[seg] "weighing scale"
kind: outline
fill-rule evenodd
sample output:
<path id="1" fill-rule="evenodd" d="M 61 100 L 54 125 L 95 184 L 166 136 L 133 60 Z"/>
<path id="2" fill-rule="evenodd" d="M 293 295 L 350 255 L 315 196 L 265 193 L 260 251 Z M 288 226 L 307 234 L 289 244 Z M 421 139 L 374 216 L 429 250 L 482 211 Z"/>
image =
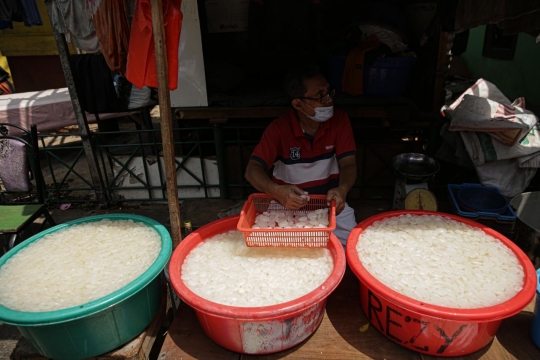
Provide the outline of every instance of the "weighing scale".
<path id="1" fill-rule="evenodd" d="M 434 159 L 426 155 L 418 153 L 405 153 L 395 156 L 392 160 L 392 166 L 396 179 L 392 209 L 397 210 L 418 210 L 437 211 L 438 207 L 436 196 L 428 189 L 428 182 L 440 170 L 440 164 Z"/>

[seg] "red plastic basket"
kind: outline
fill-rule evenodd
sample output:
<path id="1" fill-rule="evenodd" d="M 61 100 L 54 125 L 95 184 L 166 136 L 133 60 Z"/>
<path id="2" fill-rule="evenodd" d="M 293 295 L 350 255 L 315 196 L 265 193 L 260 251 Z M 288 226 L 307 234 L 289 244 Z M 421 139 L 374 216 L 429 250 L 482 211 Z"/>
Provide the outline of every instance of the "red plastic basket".
<path id="1" fill-rule="evenodd" d="M 294 214 L 297 211 L 314 211 L 320 209 L 329 209 L 328 214 L 328 227 L 323 228 L 269 229 L 252 229 L 256 216 L 261 213 L 268 210 L 269 206 L 272 205 L 271 211 L 275 211 L 288 210 L 269 195 L 256 193 L 249 196 L 242 209 L 237 227 L 243 234 L 247 247 L 326 247 L 332 231 L 336 228 L 335 201 L 332 201 L 331 206 L 328 206 L 326 195 L 309 195 L 310 199 L 307 205 L 298 210 L 292 210 Z"/>

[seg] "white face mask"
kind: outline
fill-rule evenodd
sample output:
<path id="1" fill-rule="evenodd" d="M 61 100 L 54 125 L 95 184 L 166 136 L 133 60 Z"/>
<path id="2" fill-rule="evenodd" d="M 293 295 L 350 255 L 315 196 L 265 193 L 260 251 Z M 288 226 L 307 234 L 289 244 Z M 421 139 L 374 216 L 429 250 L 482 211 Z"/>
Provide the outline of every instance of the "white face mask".
<path id="1" fill-rule="evenodd" d="M 304 101 L 304 104 L 311 108 L 315 111 L 315 113 L 312 117 L 304 112 L 305 115 L 309 118 L 313 120 L 321 123 L 326 121 L 332 117 L 333 115 L 333 106 L 323 107 L 316 107 L 314 108 L 310 106 L 306 103 Z"/>

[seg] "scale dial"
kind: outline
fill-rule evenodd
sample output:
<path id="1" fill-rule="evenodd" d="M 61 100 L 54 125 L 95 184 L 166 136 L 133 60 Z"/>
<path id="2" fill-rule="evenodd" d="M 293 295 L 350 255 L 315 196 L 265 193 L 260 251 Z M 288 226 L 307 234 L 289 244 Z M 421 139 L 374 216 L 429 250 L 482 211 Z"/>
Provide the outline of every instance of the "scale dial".
<path id="1" fill-rule="evenodd" d="M 406 196 L 404 200 L 404 208 L 407 210 L 418 210 L 437 211 L 438 207 L 437 199 L 433 193 L 427 189 L 423 188 L 416 188 L 409 192 Z"/>

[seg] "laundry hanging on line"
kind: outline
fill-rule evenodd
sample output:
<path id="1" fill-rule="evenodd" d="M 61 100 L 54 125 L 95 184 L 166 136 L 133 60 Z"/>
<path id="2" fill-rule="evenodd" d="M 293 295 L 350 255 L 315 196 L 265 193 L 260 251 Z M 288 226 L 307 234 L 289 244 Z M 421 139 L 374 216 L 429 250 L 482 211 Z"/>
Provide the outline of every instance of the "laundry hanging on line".
<path id="1" fill-rule="evenodd" d="M 126 74 L 126 78 L 134 85 L 141 89 L 144 85 L 153 88 L 158 88 L 158 82 L 152 24 L 150 0 L 137 0 L 133 20 L 131 26 L 131 30 Z M 172 90 L 176 89 L 178 84 L 178 54 L 180 35 L 182 23 L 181 0 L 164 0 L 162 4 L 163 12 L 164 16 L 163 20 L 165 31 L 166 52 L 169 76 L 169 89 Z"/>
<path id="2" fill-rule="evenodd" d="M 52 5 L 51 24 L 59 33 L 64 34 L 66 41 L 76 47 L 89 53 L 95 53 L 100 51 L 100 47 L 92 19 L 93 15 L 88 4 L 87 0 L 53 0 Z"/>
<path id="3" fill-rule="evenodd" d="M 28 27 L 38 25 L 43 25 L 43 23 L 36 0 L 2 0 L 0 3 L 0 30 L 7 29 L 13 29 L 13 21 L 22 22 Z"/>
<path id="4" fill-rule="evenodd" d="M 130 32 L 129 27 L 127 1 L 111 0 L 92 0 L 100 3 L 93 16 L 94 26 L 101 49 L 105 59 L 109 67 L 113 72 L 125 75 L 129 44 L 129 38 Z"/>
<path id="5" fill-rule="evenodd" d="M 126 107 L 122 105 L 117 96 L 114 86 L 114 81 L 102 54 L 78 54 L 71 57 L 75 85 L 82 109 L 89 113 L 103 113 L 125 111 Z"/>

